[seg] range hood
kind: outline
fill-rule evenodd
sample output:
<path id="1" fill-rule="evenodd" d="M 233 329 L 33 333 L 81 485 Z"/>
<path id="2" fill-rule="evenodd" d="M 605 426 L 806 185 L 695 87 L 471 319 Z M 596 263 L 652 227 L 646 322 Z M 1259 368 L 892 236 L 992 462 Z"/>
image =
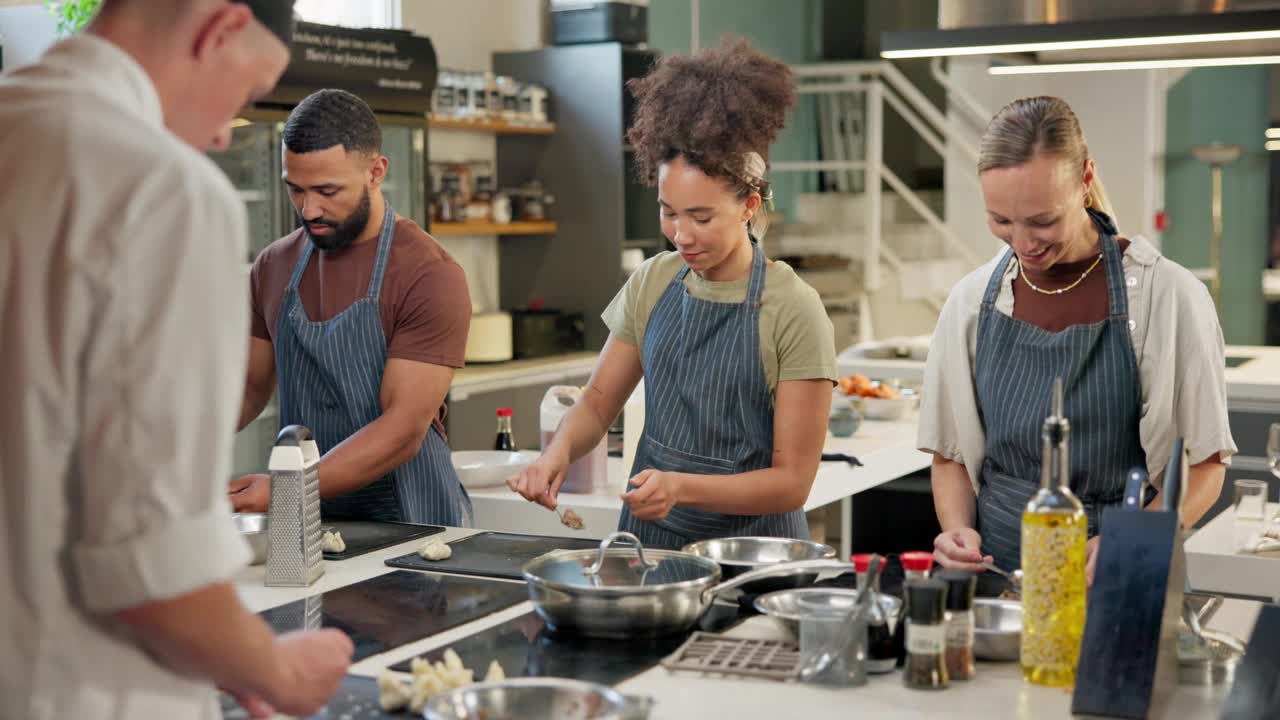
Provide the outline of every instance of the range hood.
<path id="1" fill-rule="evenodd" d="M 1280 0 L 1123 0 L 939 0 L 939 28 L 882 33 L 882 57 L 891 59 L 969 55 L 991 55 L 995 74 L 1009 73 L 1237 64 L 1280 64 Z"/>

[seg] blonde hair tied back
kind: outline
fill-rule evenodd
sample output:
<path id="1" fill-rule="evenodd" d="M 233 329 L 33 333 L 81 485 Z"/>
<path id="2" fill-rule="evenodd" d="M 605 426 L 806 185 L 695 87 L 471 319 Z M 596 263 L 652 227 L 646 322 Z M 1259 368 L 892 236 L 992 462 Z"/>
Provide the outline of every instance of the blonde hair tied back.
<path id="1" fill-rule="evenodd" d="M 1059 156 L 1082 171 L 1091 156 L 1077 116 L 1062 98 L 1047 96 L 1020 98 L 1005 106 L 990 121 L 980 141 L 978 156 L 978 174 L 994 169 L 1014 167 L 1024 164 L 1040 153 Z M 1118 221 L 1096 168 L 1086 195 L 1084 206 L 1105 212 L 1118 226 Z"/>

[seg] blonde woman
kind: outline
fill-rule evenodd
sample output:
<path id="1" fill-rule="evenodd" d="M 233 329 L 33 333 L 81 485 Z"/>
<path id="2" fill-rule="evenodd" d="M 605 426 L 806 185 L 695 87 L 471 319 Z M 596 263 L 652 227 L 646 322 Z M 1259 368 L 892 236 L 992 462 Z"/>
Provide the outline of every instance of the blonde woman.
<path id="1" fill-rule="evenodd" d="M 1020 524 L 1023 507 L 1039 485 L 1041 458 L 1040 427 L 1049 410 L 1052 381 L 1061 375 L 1066 383 L 1065 413 L 1072 425 L 1070 464 L 1072 489 L 1084 504 L 1088 521 L 1088 576 L 1091 583 L 1102 508 L 1121 503 L 1127 470 L 1145 467 L 1158 488 L 1174 438 L 1185 437 L 1192 465 L 1184 502 L 1184 523 L 1193 524 L 1218 498 L 1227 461 L 1236 450 L 1228 425 L 1224 376 L 1224 343 L 1215 310 L 1206 288 L 1191 273 L 1165 257 L 1145 238 L 1120 236 L 1077 117 L 1062 99 L 1036 96 L 1011 102 L 992 119 L 980 143 L 978 170 L 990 231 L 1009 246 L 952 290 L 935 330 L 927 367 L 918 446 L 933 455 L 932 482 L 935 505 L 942 531 L 935 541 L 935 558 L 942 566 L 979 570 L 984 560 L 1009 571 L 1020 566 Z M 1145 507 L 1160 507 L 1149 493 Z"/>

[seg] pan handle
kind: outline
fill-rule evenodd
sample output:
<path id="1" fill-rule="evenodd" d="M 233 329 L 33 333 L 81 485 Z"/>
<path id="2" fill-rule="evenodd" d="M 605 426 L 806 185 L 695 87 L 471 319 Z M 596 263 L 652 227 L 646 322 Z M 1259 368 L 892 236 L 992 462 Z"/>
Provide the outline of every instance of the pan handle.
<path id="1" fill-rule="evenodd" d="M 634 544 L 640 565 L 649 570 L 656 568 L 659 564 L 645 558 L 643 545 L 638 537 L 631 533 L 622 531 L 617 531 L 604 538 L 600 545 L 596 561 L 588 568 L 583 573 L 588 576 L 594 576 L 599 575 L 606 557 L 606 552 L 610 546 L 619 541 L 626 540 Z"/>
<path id="2" fill-rule="evenodd" d="M 714 586 L 705 591 L 704 601 L 708 602 L 720 593 L 734 589 L 757 580 L 766 578 L 819 571 L 838 571 L 849 572 L 855 570 L 855 566 L 851 563 L 833 559 L 815 559 L 774 564 L 748 572 Z"/>

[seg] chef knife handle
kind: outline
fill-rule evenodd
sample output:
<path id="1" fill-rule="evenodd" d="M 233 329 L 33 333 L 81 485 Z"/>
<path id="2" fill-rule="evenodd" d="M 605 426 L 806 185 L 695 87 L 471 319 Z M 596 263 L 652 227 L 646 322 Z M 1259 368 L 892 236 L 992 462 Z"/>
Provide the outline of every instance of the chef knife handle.
<path id="1" fill-rule="evenodd" d="M 309 428 L 303 425 L 297 424 L 293 424 L 281 429 L 277 436 L 275 443 L 276 446 L 300 446 L 302 442 L 312 440 L 313 436 Z"/>
<path id="2" fill-rule="evenodd" d="M 1126 481 L 1123 504 L 1124 510 L 1141 510 L 1144 505 L 1144 493 L 1149 481 L 1149 476 L 1144 468 L 1136 467 L 1129 471 Z"/>

